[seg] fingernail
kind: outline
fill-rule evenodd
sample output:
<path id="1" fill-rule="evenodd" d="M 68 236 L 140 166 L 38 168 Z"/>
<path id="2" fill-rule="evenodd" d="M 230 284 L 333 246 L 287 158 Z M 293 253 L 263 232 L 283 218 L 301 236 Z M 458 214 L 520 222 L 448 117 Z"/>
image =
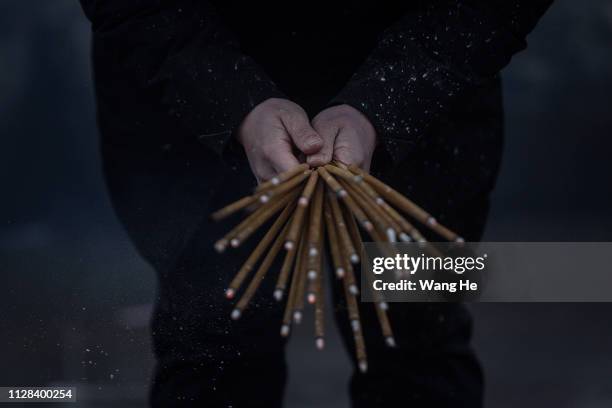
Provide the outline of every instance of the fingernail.
<path id="1" fill-rule="evenodd" d="M 314 147 L 320 145 L 321 145 L 322 141 L 321 137 L 313 136 L 308 139 L 307 144 L 308 147 Z"/>

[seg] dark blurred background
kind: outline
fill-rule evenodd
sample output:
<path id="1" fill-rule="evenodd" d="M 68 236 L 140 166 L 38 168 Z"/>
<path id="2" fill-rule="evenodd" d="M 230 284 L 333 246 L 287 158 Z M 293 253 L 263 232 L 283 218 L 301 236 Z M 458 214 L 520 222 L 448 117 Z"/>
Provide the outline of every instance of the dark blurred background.
<path id="1" fill-rule="evenodd" d="M 76 0 L 0 2 L 0 192 L 0 269 L 3 279 L 0 288 L 0 385 L 77 385 L 81 407 L 144 406 L 152 363 L 148 329 L 149 305 L 156 291 L 153 271 L 138 257 L 112 212 L 101 175 L 89 57 L 89 27 Z M 485 239 L 499 241 L 612 241 L 612 107 L 612 2 L 602 0 L 582 2 L 558 0 L 530 37 L 530 48 L 516 57 L 504 74 L 507 136 L 503 163 Z M 480 304 L 471 306 L 475 317 L 475 343 L 485 369 L 487 407 L 612 407 L 612 304 Z M 310 336 L 298 333 L 292 340 L 289 351 L 291 377 L 286 397 L 287 407 L 347 407 L 346 385 L 349 373 L 349 362 L 336 337 L 324 352 L 315 352 Z"/>

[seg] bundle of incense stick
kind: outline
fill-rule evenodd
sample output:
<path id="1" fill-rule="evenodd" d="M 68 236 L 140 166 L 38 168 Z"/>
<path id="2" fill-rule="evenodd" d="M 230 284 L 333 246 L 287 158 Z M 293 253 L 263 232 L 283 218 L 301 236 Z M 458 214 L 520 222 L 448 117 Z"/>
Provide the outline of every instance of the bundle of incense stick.
<path id="1" fill-rule="evenodd" d="M 248 211 L 249 215 L 215 244 L 217 252 L 242 245 L 256 230 L 275 217 L 271 226 L 234 277 L 225 293 L 228 299 L 233 299 L 241 288 L 247 285 L 231 314 L 232 319 L 239 319 L 277 257 L 284 256 L 272 296 L 279 302 L 286 298 L 286 302 L 280 332 L 281 336 L 289 336 L 291 325 L 301 323 L 305 301 L 314 306 L 315 347 L 322 349 L 325 343 L 324 313 L 326 284 L 324 262 L 331 260 L 333 273 L 343 286 L 348 315 L 353 333 L 358 364 L 362 372 L 367 371 L 367 359 L 357 299 L 359 292 L 354 269 L 363 253 L 361 229 L 375 242 L 415 241 L 426 242 L 420 231 L 408 220 L 416 220 L 449 241 L 463 242 L 462 238 L 436 221 L 431 215 L 395 190 L 357 167 L 335 163 L 312 169 L 306 164 L 302 164 L 259 185 L 253 194 L 243 198 L 219 210 L 212 215 L 214 220 L 220 220 L 242 210 Z M 387 313 L 388 306 L 383 299 L 377 298 L 374 305 L 382 333 L 388 346 L 395 347 L 395 341 Z"/>

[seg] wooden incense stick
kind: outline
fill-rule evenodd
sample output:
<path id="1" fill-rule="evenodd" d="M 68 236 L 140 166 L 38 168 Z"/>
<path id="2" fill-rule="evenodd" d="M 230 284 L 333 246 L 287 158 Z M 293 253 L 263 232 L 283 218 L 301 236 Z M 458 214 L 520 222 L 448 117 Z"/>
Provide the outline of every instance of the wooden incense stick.
<path id="1" fill-rule="evenodd" d="M 348 167 L 350 171 L 361 176 L 388 201 L 413 217 L 446 239 L 452 242 L 463 242 L 462 238 L 454 232 L 437 222 L 435 218 L 413 202 L 386 184 L 370 175 L 357 167 L 352 165 Z"/>
<path id="2" fill-rule="evenodd" d="M 360 188 L 359 184 L 361 184 L 359 177 L 344 168 L 337 165 L 329 165 L 325 167 L 332 173 L 340 178 L 340 183 L 349 193 L 355 200 L 358 205 L 363 209 L 369 219 L 371 219 L 379 230 L 384 231 L 385 235 L 389 236 L 390 241 L 395 241 L 396 230 L 394 223 L 379 205 L 379 202 Z"/>
<path id="3" fill-rule="evenodd" d="M 218 210 L 211 215 L 211 218 L 215 221 L 219 221 L 241 210 L 250 208 L 255 209 L 257 208 L 251 207 L 260 203 L 269 201 L 269 195 L 264 195 L 265 191 L 301 173 L 305 173 L 304 179 L 310 171 L 307 164 L 300 164 L 294 168 L 273 178 L 270 180 L 259 185 L 256 190 L 257 194 L 244 197 Z M 275 193 L 278 195 L 279 191 Z"/>
<path id="4" fill-rule="evenodd" d="M 298 279 L 296 282 L 297 286 L 296 291 L 296 296 L 294 300 L 293 311 L 293 321 L 297 324 L 301 323 L 302 317 L 303 314 L 307 275 L 307 263 L 308 259 L 307 250 L 308 252 L 307 243 L 307 239 L 305 236 L 303 239 L 304 242 L 299 250 L 298 258 L 299 262 L 296 266 L 295 274 L 297 275 Z"/>
<path id="5" fill-rule="evenodd" d="M 363 210 L 367 217 L 373 221 L 375 228 L 391 239 L 395 239 L 395 231 L 387 221 L 378 205 L 354 185 L 354 182 L 350 182 L 342 179 L 341 183 L 348 192 L 354 197 L 357 204 Z"/>
<path id="6" fill-rule="evenodd" d="M 377 292 L 372 289 L 372 275 L 366 275 L 367 287 L 371 295 L 374 300 L 373 304 L 376 314 L 386 345 L 390 347 L 396 347 L 395 337 L 394 337 L 390 321 L 387 314 L 388 304 L 384 300 L 381 293 Z M 364 261 L 369 262 L 367 255 L 364 255 Z"/>
<path id="7" fill-rule="evenodd" d="M 379 293 L 373 293 L 375 301 L 374 306 L 376 309 L 376 314 L 383 331 L 387 345 L 391 346 L 395 345 L 395 339 L 393 338 L 393 334 L 386 310 L 388 309 L 387 303 L 383 300 Z M 369 262 L 365 251 L 363 245 L 357 224 L 353 216 L 345 211 L 346 224 L 352 239 L 359 252 L 362 256 L 366 256 L 365 262 Z M 383 239 L 375 229 L 369 232 L 375 242 L 382 242 Z M 385 252 L 386 256 L 394 257 L 394 254 L 389 253 L 389 247 L 382 247 L 384 253 Z M 368 288 L 372 288 L 372 284 L 367 284 Z M 368 281 L 371 276 L 367 275 Z"/>
<path id="8" fill-rule="evenodd" d="M 339 238 L 339 245 L 341 249 L 341 254 L 346 254 L 351 263 L 355 264 L 359 262 L 359 256 L 352 241 L 343 218 L 341 209 L 337 199 L 333 194 L 328 194 L 327 197 L 332 214 L 333 220 L 335 224 L 338 238 Z"/>
<path id="9" fill-rule="evenodd" d="M 288 229 L 288 224 L 286 224 L 280 234 L 276 239 L 268 252 L 264 258 L 256 273 L 255 273 L 241 298 L 237 303 L 231 314 L 231 318 L 235 320 L 239 318 L 248 305 L 253 296 L 258 288 L 281 248 L 284 242 L 284 239 Z"/>
<path id="10" fill-rule="evenodd" d="M 257 202 L 258 198 L 255 196 L 248 196 L 240 199 L 228 205 L 213 213 L 211 217 L 214 221 L 218 221 L 223 219 L 239 211 L 248 207 Z"/>
<path id="11" fill-rule="evenodd" d="M 279 174 L 273 177 L 269 180 L 257 186 L 255 192 L 263 192 L 276 186 L 284 182 L 305 171 L 309 170 L 309 165 L 306 163 L 302 163 L 287 171 Z"/>
<path id="12" fill-rule="evenodd" d="M 308 226 L 309 230 L 308 236 L 309 256 L 312 257 L 316 256 L 321 236 L 320 234 L 322 221 L 322 206 L 324 195 L 325 186 L 320 181 L 317 185 L 312 202 Z"/>
<path id="13" fill-rule="evenodd" d="M 340 198 L 341 198 L 347 195 L 347 193 L 337 181 L 334 177 L 330 175 L 324 167 L 320 167 L 316 170 L 321 176 L 332 191 Z"/>
<path id="14" fill-rule="evenodd" d="M 359 369 L 362 373 L 366 372 L 368 367 L 367 362 L 367 357 L 364 338 L 363 337 L 357 300 L 355 296 L 351 293 L 348 285 L 346 281 L 344 281 L 344 291 L 349 320 L 354 340 L 356 357 Z"/>
<path id="15" fill-rule="evenodd" d="M 350 293 L 356 296 L 359 292 L 358 287 L 356 283 L 353 266 L 350 260 L 351 256 L 350 253 L 356 253 L 355 248 L 352 243 L 352 240 L 348 231 L 342 212 L 339 207 L 335 211 L 333 203 L 335 198 L 331 195 L 329 196 L 330 203 L 330 207 L 332 207 L 333 223 L 336 229 L 336 235 L 339 236 L 345 234 L 346 238 L 338 240 L 339 244 L 340 254 L 341 255 L 340 259 L 344 273 L 343 279 L 347 284 Z M 346 242 L 350 242 L 351 248 L 347 247 Z"/>
<path id="16" fill-rule="evenodd" d="M 313 171 L 308 180 L 305 186 L 301 196 L 297 203 L 301 206 L 307 207 L 310 201 L 310 199 L 316 188 L 318 180 L 318 172 Z"/>
<path id="17" fill-rule="evenodd" d="M 355 184 L 358 190 L 368 196 L 380 209 L 380 215 L 384 218 L 386 222 L 392 229 L 387 231 L 387 235 L 391 242 L 395 242 L 398 234 L 400 239 L 404 241 L 409 241 L 411 236 L 407 235 L 409 231 L 402 231 L 402 224 L 391 213 L 393 210 L 397 216 L 402 217 L 391 208 L 377 192 L 369 185 L 365 182 L 362 176 L 353 173 L 347 170 L 347 167 L 340 165 L 340 167 L 336 167 L 335 174 L 341 175 L 347 181 L 352 180 Z M 410 225 L 407 222 L 403 225 Z M 413 230 L 412 226 L 409 230 Z"/>
<path id="18" fill-rule="evenodd" d="M 375 305 L 378 320 L 381 327 L 382 332 L 385 339 L 385 343 L 390 347 L 395 347 L 396 343 L 391 326 L 387 313 L 386 303 L 382 302 L 376 302 Z"/>
<path id="19" fill-rule="evenodd" d="M 233 247 L 237 247 L 242 243 L 241 239 L 245 239 L 260 226 L 268 220 L 272 216 L 281 209 L 285 207 L 290 201 L 296 197 L 295 191 L 277 199 L 265 206 L 259 208 L 247 217 L 229 232 L 221 239 L 216 242 L 214 246 L 218 252 L 223 252 L 227 247 L 228 243 Z"/>
<path id="20" fill-rule="evenodd" d="M 325 293 L 324 287 L 325 283 L 324 275 L 321 272 L 317 277 L 316 282 L 316 290 L 315 294 L 316 298 L 315 309 L 315 344 L 317 349 L 322 350 L 324 347 L 325 343 L 324 339 L 325 335 L 325 323 L 324 319 L 325 313 L 324 314 L 325 298 L 324 299 Z"/>
<path id="21" fill-rule="evenodd" d="M 287 251 L 278 277 L 274 293 L 273 294 L 274 298 L 278 301 L 282 300 L 291 271 L 294 265 L 294 261 L 296 257 L 297 248 L 293 248 Z"/>
<path id="22" fill-rule="evenodd" d="M 324 187 L 323 184 L 319 183 L 315 191 L 313 200 L 310 206 L 308 221 L 306 226 L 308 229 L 308 280 L 314 280 L 319 270 L 320 259 L 320 251 L 321 229 L 323 225 L 322 220 L 322 203 Z"/>
<path id="23" fill-rule="evenodd" d="M 334 270 L 337 278 L 343 278 L 345 274 L 344 263 L 343 265 L 342 257 L 339 246 L 339 240 L 333 218 L 332 211 L 329 204 L 329 200 L 325 200 L 324 211 L 324 216 L 325 220 L 328 239 L 327 241 L 329 245 L 333 266 L 334 264 Z"/>
<path id="24" fill-rule="evenodd" d="M 362 210 L 346 192 L 346 191 L 338 182 L 326 169 L 330 165 L 325 165 L 327 166 L 317 168 L 317 170 L 328 184 L 333 190 L 335 185 L 340 185 L 340 190 L 344 192 L 344 194 L 337 194 L 343 200 L 344 204 L 348 207 L 358 220 L 364 229 L 369 230 L 373 228 L 373 226 L 371 222 Z"/>
<path id="25" fill-rule="evenodd" d="M 235 248 L 239 246 L 244 242 L 262 225 L 281 209 L 286 207 L 289 203 L 293 201 L 298 194 L 298 190 L 294 190 L 282 196 L 280 196 L 275 200 L 271 201 L 269 205 L 262 207 L 262 211 L 258 216 L 254 217 L 248 222 L 242 225 L 230 240 L 230 245 Z"/>
<path id="26" fill-rule="evenodd" d="M 402 230 L 402 226 L 391 215 L 388 210 L 390 207 L 369 185 L 362 180 L 361 182 L 355 181 L 355 185 L 362 197 L 368 197 L 370 201 L 379 211 L 380 215 L 385 219 L 385 221 L 393 231 L 387 231 L 387 235 L 395 239 L 390 239 L 390 241 L 395 242 L 398 234 L 401 234 Z"/>
<path id="27" fill-rule="evenodd" d="M 317 240 L 315 249 L 316 249 L 314 256 L 313 257 L 309 251 L 308 262 L 308 275 L 309 283 L 307 295 L 308 302 L 311 304 L 315 303 L 317 298 L 317 285 L 319 285 L 319 278 L 323 273 L 323 239 L 325 232 L 325 225 L 323 222 L 319 222 L 319 237 Z M 317 211 L 320 215 L 322 211 L 319 207 Z"/>
<path id="28" fill-rule="evenodd" d="M 287 235 L 285 246 L 285 250 L 290 250 L 296 245 L 298 237 L 302 228 L 303 220 L 305 216 L 306 210 L 310 201 L 310 197 L 313 193 L 318 179 L 318 172 L 311 172 L 307 182 L 303 189 L 300 197 L 298 200 L 298 205 L 292 220 L 291 226 Z"/>
<path id="29" fill-rule="evenodd" d="M 227 298 L 229 299 L 233 298 L 236 292 L 262 255 L 265 250 L 277 235 L 291 214 L 295 205 L 288 205 L 283 211 L 276 221 L 272 225 L 241 267 L 231 282 L 225 293 Z"/>
<path id="30" fill-rule="evenodd" d="M 259 200 L 262 204 L 268 202 L 271 198 L 276 196 L 280 196 L 291 190 L 295 187 L 301 184 L 303 180 L 307 178 L 312 171 L 311 170 L 307 170 L 290 179 L 286 182 L 278 185 L 270 189 L 259 195 Z"/>
<path id="31" fill-rule="evenodd" d="M 296 261 L 294 270 L 292 275 L 288 298 L 285 308 L 280 332 L 282 337 L 285 337 L 289 335 L 294 313 L 294 307 L 296 300 L 300 277 L 300 268 L 302 264 L 302 254 L 306 239 L 305 234 L 301 234 L 297 247 L 295 248 L 296 254 Z"/>
<path id="32" fill-rule="evenodd" d="M 421 234 L 417 228 L 416 228 L 409 222 L 400 214 L 386 203 L 382 205 L 387 212 L 401 227 L 401 231 L 399 235 L 400 240 L 406 242 L 413 240 L 417 242 L 426 242 L 425 238 Z"/>
<path id="33" fill-rule="evenodd" d="M 343 277 L 343 281 L 347 283 L 350 293 L 354 295 L 359 295 L 359 289 L 356 283 L 355 275 L 353 265 L 347 260 L 345 254 L 342 258 L 342 264 L 345 272 Z"/>
<path id="34" fill-rule="evenodd" d="M 388 304 L 381 298 L 380 293 L 372 291 L 372 283 L 371 281 L 372 277 L 369 273 L 366 277 L 368 284 L 367 286 L 375 301 L 374 306 L 376 310 L 377 318 L 381 327 L 386 344 L 391 347 L 395 346 L 395 340 L 387 314 Z M 362 261 L 369 263 L 369 260 L 366 254 L 360 235 L 358 227 L 352 216 L 347 215 L 347 227 L 359 251 L 365 259 Z"/>

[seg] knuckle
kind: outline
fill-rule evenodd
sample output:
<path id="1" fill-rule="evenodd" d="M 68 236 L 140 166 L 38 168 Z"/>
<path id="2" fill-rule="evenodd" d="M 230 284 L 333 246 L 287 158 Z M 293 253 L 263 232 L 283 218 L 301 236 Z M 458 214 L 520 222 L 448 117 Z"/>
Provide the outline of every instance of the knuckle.
<path id="1" fill-rule="evenodd" d="M 356 113 L 359 113 L 356 109 L 349 105 L 343 104 L 345 105 L 340 105 L 336 107 L 335 114 L 340 120 L 347 121 L 355 120 L 357 117 Z"/>
<path id="2" fill-rule="evenodd" d="M 286 126 L 290 133 L 297 137 L 301 137 L 305 135 L 308 130 L 307 123 L 307 119 L 303 117 L 298 113 L 294 112 L 290 112 L 285 120 Z"/>
<path id="3" fill-rule="evenodd" d="M 341 128 L 345 127 L 351 123 L 353 119 L 354 115 L 352 114 L 351 107 L 347 105 L 339 105 L 327 109 L 323 111 L 317 116 L 313 122 L 320 126 L 328 128 L 332 127 L 337 128 Z"/>
<path id="4" fill-rule="evenodd" d="M 281 117 L 285 123 L 289 128 L 297 128 L 302 127 L 308 123 L 308 118 L 305 112 L 297 104 L 294 107 L 282 109 L 281 113 Z"/>
<path id="5" fill-rule="evenodd" d="M 327 130 L 332 127 L 332 123 L 329 119 L 329 118 L 324 115 L 318 115 L 313 119 L 312 124 L 313 128 L 318 131 L 323 131 Z"/>
<path id="6" fill-rule="evenodd" d="M 256 109 L 259 109 L 261 113 L 272 115 L 285 119 L 290 117 L 295 109 L 294 103 L 288 100 L 280 98 L 269 98 L 257 106 Z"/>
<path id="7" fill-rule="evenodd" d="M 303 127 L 300 127 L 294 132 L 294 136 L 301 140 L 307 140 L 309 139 L 318 138 L 318 135 L 311 129 Z"/>

